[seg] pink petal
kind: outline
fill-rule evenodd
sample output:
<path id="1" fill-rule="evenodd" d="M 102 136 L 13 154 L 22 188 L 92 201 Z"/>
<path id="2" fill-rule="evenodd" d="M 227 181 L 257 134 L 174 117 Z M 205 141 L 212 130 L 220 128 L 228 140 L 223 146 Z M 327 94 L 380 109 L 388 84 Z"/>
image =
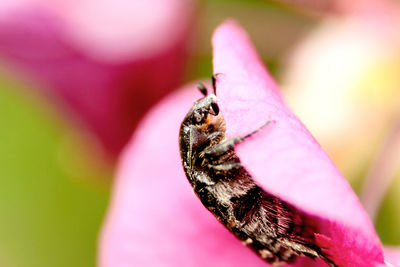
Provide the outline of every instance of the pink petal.
<path id="1" fill-rule="evenodd" d="M 385 261 L 393 266 L 400 266 L 400 247 L 391 247 L 387 246 L 384 248 L 385 254 Z"/>
<path id="2" fill-rule="evenodd" d="M 375 266 L 374 262 L 383 262 L 381 246 L 368 219 L 348 185 L 304 128 L 283 104 L 276 87 L 259 61 L 245 34 L 231 21 L 218 28 L 214 39 L 215 71 L 224 73 L 218 76 L 218 90 L 221 109 L 226 118 L 230 136 L 247 133 L 266 121 L 264 116 L 258 112 L 267 112 L 277 122 L 238 146 L 244 163 L 262 186 L 312 215 L 318 216 L 324 229 L 321 235 L 317 236 L 320 245 L 326 248 L 339 266 Z M 110 210 L 101 235 L 99 257 L 100 266 L 264 266 L 264 262 L 232 236 L 200 203 L 193 193 L 183 173 L 178 150 L 178 132 L 181 121 L 195 100 L 201 96 L 192 85 L 190 91 L 180 91 L 170 96 L 154 108 L 142 122 L 132 141 L 123 153 L 119 167 Z M 303 182 L 292 179 L 292 175 L 275 156 L 300 169 Z M 325 196 L 344 199 L 330 201 L 311 190 L 323 190 L 326 182 L 332 185 L 331 192 L 325 192 Z M 273 144 L 264 148 L 266 135 L 282 146 L 282 140 L 294 149 L 284 150 Z M 322 266 L 321 261 L 312 261 L 306 258 L 300 258 L 296 266 Z M 354 221 L 363 221 L 365 225 L 355 228 L 349 218 L 344 216 L 348 209 L 352 209 Z M 281 172 L 279 179 L 286 185 L 291 178 L 289 188 L 281 188 L 279 182 L 270 181 L 265 177 L 274 177 Z M 314 167 L 324 172 L 324 182 L 312 175 Z M 298 155 L 314 160 L 316 165 L 307 167 Z M 265 159 L 260 166 L 251 166 L 252 159 L 259 163 L 253 154 Z M 329 209 L 333 203 L 342 204 L 346 204 L 333 210 L 321 209 L 322 203 Z M 248 102 L 253 104 L 254 110 L 244 106 Z M 237 88 L 246 88 L 250 94 L 244 93 Z M 259 148 L 251 147 L 253 142 L 258 142 Z M 264 169 L 273 171 L 265 176 Z M 230 84 L 231 94 L 225 88 Z M 274 161 L 275 166 L 271 166 L 269 161 Z M 272 153 L 274 157 L 264 158 Z M 250 148 L 253 153 L 245 153 Z M 258 151 L 265 151 L 264 156 Z"/>
<path id="3" fill-rule="evenodd" d="M 202 205 L 193 192 L 184 174 L 180 159 L 178 144 L 178 131 L 183 118 L 195 100 L 201 97 L 193 84 L 186 88 L 171 95 L 155 107 L 141 123 L 131 142 L 126 148 L 121 158 L 114 186 L 111 205 L 101 235 L 99 253 L 99 266 L 104 267 L 127 266 L 213 266 L 230 267 L 253 266 L 266 266 L 265 262 L 244 246 L 217 221 Z M 318 263 L 307 258 L 298 259 L 296 266 L 319 266 Z"/>
<path id="4" fill-rule="evenodd" d="M 214 73 L 222 73 L 218 76 L 217 93 L 220 107 L 227 124 L 227 134 L 231 137 L 244 135 L 256 129 L 269 119 L 275 122 L 237 147 L 239 157 L 258 183 L 267 191 L 273 193 L 311 215 L 319 217 L 323 235 L 317 236 L 320 246 L 327 248 L 328 252 L 339 266 L 374 266 L 378 263 L 383 263 L 382 247 L 370 220 L 353 191 L 325 153 L 304 126 L 286 106 L 275 83 L 265 69 L 244 31 L 233 22 L 228 21 L 217 29 L 213 39 L 214 51 Z"/>
<path id="5" fill-rule="evenodd" d="M 172 95 L 155 107 L 139 126 L 134 138 L 124 151 L 119 166 L 114 188 L 111 206 L 102 233 L 100 242 L 99 261 L 101 267 L 130 266 L 265 266 L 264 262 L 259 259 L 253 252 L 246 248 L 217 221 L 202 205 L 193 192 L 183 172 L 178 149 L 178 131 L 183 118 L 195 100 L 201 97 L 192 84 L 186 91 L 180 91 Z"/>
<path id="6" fill-rule="evenodd" d="M 177 86 L 181 78 L 185 56 L 185 39 L 188 33 L 193 7 L 193 0 L 114 1 L 110 0 L 59 1 L 5 0 L 0 6 L 0 59 L 35 82 L 45 95 L 50 98 L 52 104 L 65 113 L 71 112 L 74 119 L 94 133 L 111 154 L 116 155 L 128 140 L 139 119 L 150 106 Z"/>

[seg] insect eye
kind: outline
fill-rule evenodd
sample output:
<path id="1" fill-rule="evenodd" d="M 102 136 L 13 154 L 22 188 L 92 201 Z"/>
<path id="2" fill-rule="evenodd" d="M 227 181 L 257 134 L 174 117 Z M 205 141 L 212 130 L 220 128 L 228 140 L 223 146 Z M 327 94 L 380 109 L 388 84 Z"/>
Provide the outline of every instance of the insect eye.
<path id="1" fill-rule="evenodd" d="M 212 110 L 211 114 L 213 114 L 215 116 L 219 114 L 219 108 L 217 104 L 216 103 L 212 103 L 211 106 L 211 112 Z"/>

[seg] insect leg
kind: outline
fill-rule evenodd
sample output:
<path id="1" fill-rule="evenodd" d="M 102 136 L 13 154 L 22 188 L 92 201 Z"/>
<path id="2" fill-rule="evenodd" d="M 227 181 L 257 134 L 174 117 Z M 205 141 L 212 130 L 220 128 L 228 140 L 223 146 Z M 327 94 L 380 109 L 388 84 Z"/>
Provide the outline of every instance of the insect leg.
<path id="1" fill-rule="evenodd" d="M 242 165 L 240 163 L 236 162 L 228 162 L 226 163 L 225 163 L 217 165 L 208 164 L 208 167 L 214 169 L 216 171 L 229 171 L 233 169 L 242 167 Z"/>
<path id="2" fill-rule="evenodd" d="M 241 138 L 238 137 L 236 138 L 226 140 L 219 144 L 214 145 L 216 146 L 211 147 L 205 151 L 205 155 L 214 156 L 218 156 L 222 155 L 228 151 L 230 149 L 234 147 L 234 145 L 241 142 Z"/>
<path id="3" fill-rule="evenodd" d="M 238 137 L 226 140 L 210 148 L 205 151 L 205 155 L 215 156 L 219 156 L 227 152 L 229 149 L 234 148 L 235 145 L 241 142 L 250 137 L 261 130 L 263 128 L 270 123 L 271 123 L 271 120 L 269 120 L 260 127 L 254 131 L 248 134 L 241 137 Z"/>
<path id="4" fill-rule="evenodd" d="M 208 139 L 211 140 L 211 143 L 218 142 L 224 138 L 225 134 L 226 133 L 219 131 L 215 131 L 217 132 L 214 132 L 210 134 L 209 133 Z"/>
<path id="5" fill-rule="evenodd" d="M 329 266 L 334 267 L 338 267 L 338 265 L 336 265 L 333 261 L 329 259 L 324 255 L 319 255 L 320 258 L 326 262 Z"/>
<path id="6" fill-rule="evenodd" d="M 257 129 L 250 133 L 242 137 L 240 137 L 240 141 L 236 143 L 235 144 L 239 143 L 243 141 L 249 137 L 250 137 L 255 134 L 261 130 L 266 126 L 272 122 L 276 122 L 272 120 L 269 120 L 267 121 L 261 126 Z"/>

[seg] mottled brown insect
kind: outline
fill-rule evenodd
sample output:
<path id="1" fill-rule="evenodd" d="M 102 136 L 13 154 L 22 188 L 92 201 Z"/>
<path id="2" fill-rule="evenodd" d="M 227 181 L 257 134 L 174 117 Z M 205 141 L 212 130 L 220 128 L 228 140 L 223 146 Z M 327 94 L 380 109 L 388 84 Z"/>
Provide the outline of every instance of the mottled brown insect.
<path id="1" fill-rule="evenodd" d="M 181 124 L 179 140 L 181 157 L 185 173 L 196 194 L 207 209 L 239 239 L 268 263 L 293 263 L 298 256 L 307 256 L 311 258 L 321 258 L 330 266 L 337 266 L 333 261 L 329 259 L 315 243 L 314 234 L 316 232 L 313 219 L 299 211 L 289 204 L 266 192 L 260 187 L 256 185 L 249 173 L 242 165 L 234 150 L 234 146 L 261 130 L 268 122 L 257 130 L 245 136 L 226 140 L 225 131 L 225 122 L 220 113 L 215 92 L 215 76 L 213 76 L 214 94 L 207 95 L 207 89 L 202 83 L 197 86 L 204 96 L 195 102 Z"/>

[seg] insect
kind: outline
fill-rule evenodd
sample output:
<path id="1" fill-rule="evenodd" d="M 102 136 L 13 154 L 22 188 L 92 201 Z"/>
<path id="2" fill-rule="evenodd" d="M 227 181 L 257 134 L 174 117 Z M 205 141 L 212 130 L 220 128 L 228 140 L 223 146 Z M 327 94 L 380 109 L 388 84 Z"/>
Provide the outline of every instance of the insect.
<path id="1" fill-rule="evenodd" d="M 230 231 L 247 246 L 267 262 L 272 264 L 293 263 L 298 256 L 307 256 L 314 259 L 321 258 L 330 266 L 337 267 L 337 265 L 325 255 L 320 247 L 316 245 L 314 237 L 317 227 L 313 226 L 314 221 L 291 205 L 266 192 L 254 182 L 250 174 L 242 165 L 239 158 L 235 152 L 235 145 L 254 135 L 270 122 L 268 121 L 258 129 L 242 137 L 227 139 L 225 133 L 225 122 L 219 111 L 216 94 L 216 75 L 212 79 L 214 94 L 208 94 L 207 89 L 203 84 L 197 84 L 198 88 L 204 97 L 196 101 L 184 119 L 181 125 L 179 138 L 180 152 L 184 171 L 195 193 L 199 198 L 204 206 Z"/>

